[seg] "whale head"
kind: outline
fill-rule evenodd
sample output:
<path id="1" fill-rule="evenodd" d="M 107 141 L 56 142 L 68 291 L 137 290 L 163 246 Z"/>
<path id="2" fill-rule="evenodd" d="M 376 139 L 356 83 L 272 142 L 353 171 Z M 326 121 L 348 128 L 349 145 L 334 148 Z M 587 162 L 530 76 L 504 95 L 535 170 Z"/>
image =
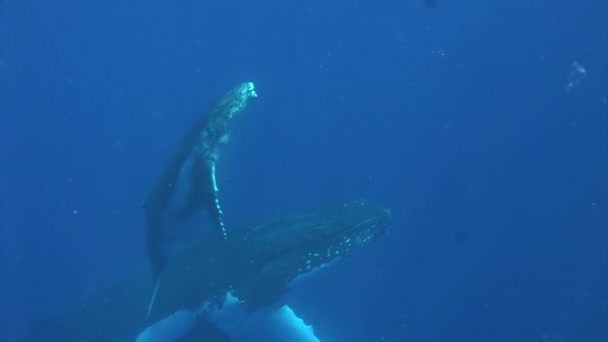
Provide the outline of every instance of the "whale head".
<path id="1" fill-rule="evenodd" d="M 220 142 L 225 142 L 227 136 L 226 134 L 230 121 L 245 109 L 250 101 L 252 99 L 257 97 L 257 92 L 256 94 L 254 83 L 250 82 L 244 82 L 237 86 L 213 103 L 212 109 L 208 115 L 208 129 L 217 137 Z"/>
<path id="2" fill-rule="evenodd" d="M 253 227 L 243 241 L 241 252 L 248 263 L 250 274 L 234 284 L 235 293 L 246 301 L 251 310 L 273 303 L 290 288 L 294 286 L 300 279 L 328 266 L 334 262 L 340 260 L 365 247 L 387 234 L 391 216 L 390 209 L 369 205 L 363 202 L 354 202 L 335 207 L 329 210 L 287 219 L 282 218 Z"/>

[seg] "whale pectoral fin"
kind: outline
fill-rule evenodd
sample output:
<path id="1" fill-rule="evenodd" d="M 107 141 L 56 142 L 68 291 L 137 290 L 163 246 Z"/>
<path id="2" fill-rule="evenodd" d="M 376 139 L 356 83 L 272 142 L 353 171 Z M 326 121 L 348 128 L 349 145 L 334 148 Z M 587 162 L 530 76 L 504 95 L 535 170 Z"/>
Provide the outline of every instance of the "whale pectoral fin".
<path id="1" fill-rule="evenodd" d="M 227 239 L 227 234 L 222 217 L 223 213 L 219 203 L 218 194 L 218 190 L 215 172 L 215 162 L 212 160 L 205 160 L 206 176 L 203 183 L 205 194 L 205 205 L 216 229 L 222 239 Z"/>
<path id="2" fill-rule="evenodd" d="M 280 341 L 286 341 L 319 342 L 320 340 L 315 334 L 314 329 L 312 325 L 306 324 L 302 318 L 298 317 L 292 308 L 287 305 L 283 305 L 282 307 L 270 314 L 267 320 L 265 329 Z"/>
<path id="3" fill-rule="evenodd" d="M 146 319 L 150 318 L 149 317 L 157 297 L 158 291 L 160 284 L 160 274 L 158 274 L 154 277 L 153 284 L 153 291 L 150 299 L 146 316 Z"/>

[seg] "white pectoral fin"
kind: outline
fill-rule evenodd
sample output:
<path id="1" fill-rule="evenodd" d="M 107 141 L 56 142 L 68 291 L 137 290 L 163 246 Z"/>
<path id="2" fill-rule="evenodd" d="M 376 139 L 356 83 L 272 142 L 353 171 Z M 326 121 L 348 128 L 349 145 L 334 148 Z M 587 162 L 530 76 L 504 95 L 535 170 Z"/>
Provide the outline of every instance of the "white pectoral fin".
<path id="1" fill-rule="evenodd" d="M 215 311 L 205 314 L 208 320 L 230 336 L 232 341 L 237 342 L 253 341 L 280 342 L 284 341 L 297 342 L 320 342 L 320 340 L 315 334 L 312 325 L 307 325 L 304 320 L 297 316 L 293 309 L 289 305 L 284 305 L 276 309 L 268 307 L 249 313 L 245 310 L 247 306 L 229 292 L 224 303 L 220 311 Z"/>
<path id="2" fill-rule="evenodd" d="M 297 316 L 293 309 L 287 305 L 284 305 L 277 310 L 271 313 L 265 323 L 267 331 L 275 336 L 279 341 L 308 342 L 320 342 L 320 340 L 315 334 L 312 325 L 307 325 L 304 320 Z"/>
<path id="3" fill-rule="evenodd" d="M 162 342 L 173 341 L 186 335 L 192 328 L 196 321 L 196 314 L 192 312 L 184 310 L 180 310 L 169 316 L 157 322 L 153 325 L 147 328 L 138 335 L 136 342 Z"/>
<path id="4" fill-rule="evenodd" d="M 206 172 L 205 189 L 206 196 L 207 198 L 206 205 L 214 225 L 219 234 L 222 239 L 227 239 L 227 234 L 226 229 L 222 218 L 223 214 L 219 201 L 218 196 L 219 191 L 217 185 L 215 167 L 215 162 L 212 160 L 206 160 L 205 163 Z"/>
<path id="5" fill-rule="evenodd" d="M 160 275 L 157 275 L 155 278 L 154 282 L 154 286 L 151 298 L 149 304 L 146 316 L 146 320 L 149 317 L 155 302 L 158 291 L 160 284 Z"/>
<path id="6" fill-rule="evenodd" d="M 267 308 L 250 313 L 245 310 L 245 304 L 228 292 L 225 300 L 220 309 L 209 303 L 203 304 L 199 310 L 195 311 L 180 310 L 168 316 L 142 331 L 137 338 L 136 342 L 163 342 L 174 341 L 189 334 L 199 319 L 203 319 L 214 325 L 230 337 L 233 342 L 263 341 L 270 342 L 321 342 L 316 335 L 312 326 L 305 323 L 294 311 L 290 306 L 284 305 L 277 309 Z"/>

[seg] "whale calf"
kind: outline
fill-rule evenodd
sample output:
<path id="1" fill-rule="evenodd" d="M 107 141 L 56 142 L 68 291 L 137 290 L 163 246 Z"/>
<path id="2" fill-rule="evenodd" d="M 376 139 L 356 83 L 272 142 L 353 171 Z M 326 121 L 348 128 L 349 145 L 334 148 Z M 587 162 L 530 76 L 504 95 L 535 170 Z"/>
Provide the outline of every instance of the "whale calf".
<path id="1" fill-rule="evenodd" d="M 153 293 L 148 308 L 148 314 L 155 301 L 160 282 L 160 275 L 169 260 L 168 246 L 179 236 L 177 227 L 194 217 L 202 208 L 206 209 L 220 238 L 227 239 L 227 232 L 223 221 L 216 178 L 216 163 L 221 145 L 226 143 L 228 139 L 230 122 L 246 108 L 252 98 L 257 97 L 253 82 L 243 82 L 215 101 L 207 113 L 200 117 L 185 136 L 165 168 L 153 189 L 141 205 L 145 212 L 146 223 L 145 230 L 147 251 L 154 279 Z"/>

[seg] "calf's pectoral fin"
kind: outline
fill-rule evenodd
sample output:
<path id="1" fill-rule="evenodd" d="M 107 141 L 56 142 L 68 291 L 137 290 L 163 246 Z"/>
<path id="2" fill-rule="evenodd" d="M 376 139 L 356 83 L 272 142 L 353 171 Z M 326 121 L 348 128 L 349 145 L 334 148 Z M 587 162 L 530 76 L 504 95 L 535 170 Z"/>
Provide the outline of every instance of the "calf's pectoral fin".
<path id="1" fill-rule="evenodd" d="M 219 203 L 218 194 L 218 190 L 215 172 L 215 161 L 211 160 L 204 160 L 204 166 L 206 169 L 206 176 L 203 180 L 202 178 L 205 195 L 204 197 L 207 210 L 218 233 L 222 239 L 227 239 L 227 232 L 222 217 L 223 213 Z"/>

